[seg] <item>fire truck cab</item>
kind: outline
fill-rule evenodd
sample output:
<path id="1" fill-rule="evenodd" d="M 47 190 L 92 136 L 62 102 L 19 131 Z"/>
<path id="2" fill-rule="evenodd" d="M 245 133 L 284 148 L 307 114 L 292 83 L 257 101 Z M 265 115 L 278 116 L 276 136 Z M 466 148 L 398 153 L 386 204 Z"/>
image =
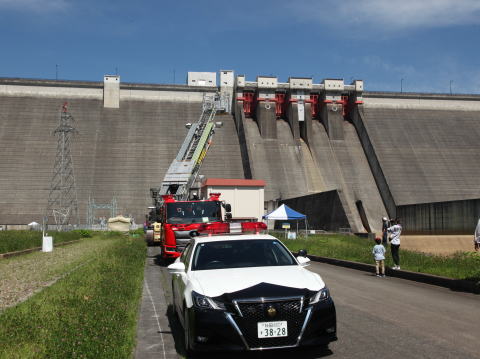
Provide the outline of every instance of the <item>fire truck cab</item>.
<path id="1" fill-rule="evenodd" d="M 206 235 L 236 233 L 257 233 L 266 230 L 266 225 L 262 222 L 253 222 L 233 223 L 227 222 L 231 217 L 231 206 L 222 202 L 219 198 L 220 193 L 212 193 L 209 198 L 205 200 L 187 201 L 179 201 L 175 200 L 173 195 L 163 195 L 163 205 L 157 211 L 155 221 L 149 230 L 147 230 L 147 240 L 150 245 L 158 244 L 161 248 L 161 256 L 165 259 L 179 257 L 186 246 L 195 236 Z"/>

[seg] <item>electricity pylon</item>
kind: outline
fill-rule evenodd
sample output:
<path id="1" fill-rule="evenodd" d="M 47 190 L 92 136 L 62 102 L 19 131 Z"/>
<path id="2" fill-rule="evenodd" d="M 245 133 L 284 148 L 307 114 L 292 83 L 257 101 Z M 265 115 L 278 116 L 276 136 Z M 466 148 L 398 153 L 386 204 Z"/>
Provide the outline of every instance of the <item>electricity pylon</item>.
<path id="1" fill-rule="evenodd" d="M 73 118 L 67 109 L 67 103 L 65 102 L 62 109 L 59 125 L 53 133 L 57 138 L 57 149 L 49 195 L 45 219 L 46 226 L 50 217 L 53 217 L 57 231 L 63 231 L 68 229 L 75 225 L 79 225 L 79 219 L 77 197 L 73 164 L 71 153 L 71 139 L 77 132 L 73 125 Z"/>

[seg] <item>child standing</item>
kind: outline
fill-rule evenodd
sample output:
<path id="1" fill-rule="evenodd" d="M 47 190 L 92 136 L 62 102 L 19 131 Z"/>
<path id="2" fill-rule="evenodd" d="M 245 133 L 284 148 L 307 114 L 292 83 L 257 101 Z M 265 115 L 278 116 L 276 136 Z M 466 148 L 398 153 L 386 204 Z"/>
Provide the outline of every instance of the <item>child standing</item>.
<path id="1" fill-rule="evenodd" d="M 385 277 L 385 255 L 386 251 L 385 247 L 381 244 L 382 240 L 382 239 L 377 237 L 375 240 L 376 244 L 373 248 L 372 253 L 374 257 L 376 264 L 376 276 L 379 277 Z"/>

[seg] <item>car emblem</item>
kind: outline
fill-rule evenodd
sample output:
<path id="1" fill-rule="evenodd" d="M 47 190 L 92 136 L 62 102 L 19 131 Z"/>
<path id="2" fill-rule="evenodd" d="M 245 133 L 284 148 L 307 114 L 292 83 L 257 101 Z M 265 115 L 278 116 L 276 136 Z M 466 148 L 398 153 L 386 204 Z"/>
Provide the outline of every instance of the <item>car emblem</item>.
<path id="1" fill-rule="evenodd" d="M 270 305 L 267 310 L 267 314 L 271 317 L 275 317 L 277 313 L 277 310 L 271 305 Z"/>

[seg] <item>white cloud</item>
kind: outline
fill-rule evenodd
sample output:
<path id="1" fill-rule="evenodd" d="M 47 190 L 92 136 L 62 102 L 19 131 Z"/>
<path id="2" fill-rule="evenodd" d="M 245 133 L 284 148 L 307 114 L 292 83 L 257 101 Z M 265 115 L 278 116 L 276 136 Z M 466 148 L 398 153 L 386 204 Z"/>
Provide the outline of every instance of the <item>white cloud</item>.
<path id="1" fill-rule="evenodd" d="M 299 16 L 305 20 L 314 20 L 343 27 L 350 27 L 356 25 L 393 30 L 407 29 L 425 27 L 442 27 L 464 25 L 480 24 L 480 1 L 476 0 L 404 0 L 400 1 L 382 0 L 326 0 L 322 1 L 308 0 L 299 0 L 287 6 Z"/>
<path id="2" fill-rule="evenodd" d="M 23 11 L 44 12 L 60 11 L 65 9 L 69 6 L 67 0 L 0 0 L 0 9 L 10 9 Z"/>

